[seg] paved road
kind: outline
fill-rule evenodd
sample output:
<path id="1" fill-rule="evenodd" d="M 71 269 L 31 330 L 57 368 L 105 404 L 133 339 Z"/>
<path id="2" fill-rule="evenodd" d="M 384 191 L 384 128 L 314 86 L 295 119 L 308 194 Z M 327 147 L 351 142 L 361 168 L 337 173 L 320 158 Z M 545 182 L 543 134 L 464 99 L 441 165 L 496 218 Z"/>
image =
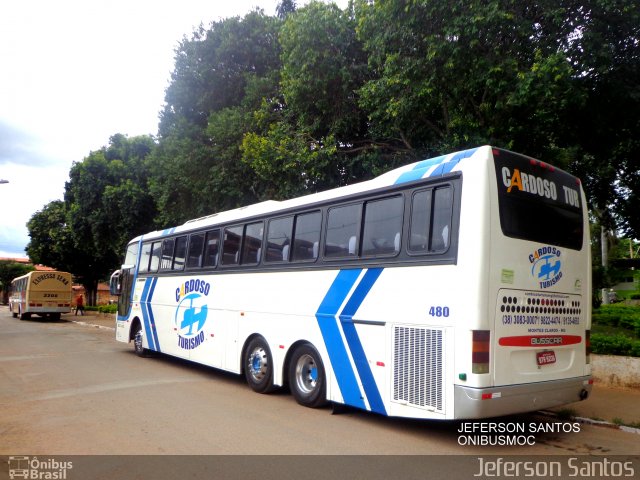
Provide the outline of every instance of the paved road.
<path id="1" fill-rule="evenodd" d="M 56 322 L 40 320 L 21 321 L 12 318 L 4 307 L 0 307 L 0 455 L 180 454 L 244 454 L 409 455 L 466 454 L 475 457 L 479 455 L 640 455 L 638 435 L 582 424 L 579 433 L 536 433 L 534 446 L 502 447 L 460 446 L 457 422 L 428 422 L 386 418 L 355 410 L 333 416 L 330 408 L 316 410 L 300 407 L 286 391 L 265 396 L 252 392 L 241 377 L 159 355 L 142 359 L 133 355 L 132 346 L 115 342 L 113 331 L 72 323 L 73 317 Z M 515 421 L 523 423 L 540 421 L 540 417 L 520 416 Z"/>

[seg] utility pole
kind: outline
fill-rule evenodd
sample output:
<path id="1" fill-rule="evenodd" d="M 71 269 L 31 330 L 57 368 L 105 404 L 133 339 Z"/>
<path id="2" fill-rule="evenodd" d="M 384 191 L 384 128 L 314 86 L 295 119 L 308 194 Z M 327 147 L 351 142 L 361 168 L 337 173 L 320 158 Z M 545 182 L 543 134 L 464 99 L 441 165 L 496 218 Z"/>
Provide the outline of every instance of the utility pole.
<path id="1" fill-rule="evenodd" d="M 606 272 L 608 264 L 608 237 L 606 228 L 601 224 L 601 255 L 603 271 Z M 609 305 L 609 296 L 607 288 L 602 288 L 601 292 L 602 300 L 602 304 Z"/>

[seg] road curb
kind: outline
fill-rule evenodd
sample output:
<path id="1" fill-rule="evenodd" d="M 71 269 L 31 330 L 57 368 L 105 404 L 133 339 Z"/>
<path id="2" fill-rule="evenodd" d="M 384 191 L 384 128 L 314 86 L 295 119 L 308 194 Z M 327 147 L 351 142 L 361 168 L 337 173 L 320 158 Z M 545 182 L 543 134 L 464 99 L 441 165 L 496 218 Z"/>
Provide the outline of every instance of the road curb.
<path id="1" fill-rule="evenodd" d="M 71 322 L 79 325 L 91 327 L 113 331 L 115 331 L 115 327 L 110 327 L 99 325 L 94 324 L 82 321 L 72 320 L 71 321 Z"/>

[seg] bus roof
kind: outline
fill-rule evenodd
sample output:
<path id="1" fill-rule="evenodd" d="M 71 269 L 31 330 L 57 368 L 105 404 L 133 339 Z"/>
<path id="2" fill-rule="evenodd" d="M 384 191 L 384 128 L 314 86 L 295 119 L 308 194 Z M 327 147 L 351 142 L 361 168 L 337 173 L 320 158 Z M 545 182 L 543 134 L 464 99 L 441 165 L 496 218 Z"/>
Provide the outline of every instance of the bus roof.
<path id="1" fill-rule="evenodd" d="M 182 225 L 167 229 L 147 233 L 141 236 L 145 239 L 152 239 L 178 233 L 235 221 L 241 221 L 248 218 L 301 206 L 313 204 L 336 198 L 364 192 L 387 186 L 418 180 L 422 178 L 442 176 L 460 169 L 459 163 L 462 159 L 472 157 L 476 152 L 486 155 L 493 148 L 489 146 L 483 146 L 423 160 L 394 169 L 370 180 L 328 190 L 281 201 L 269 200 L 230 210 L 220 212 L 188 221 Z M 140 241 L 140 235 L 131 241 Z"/>

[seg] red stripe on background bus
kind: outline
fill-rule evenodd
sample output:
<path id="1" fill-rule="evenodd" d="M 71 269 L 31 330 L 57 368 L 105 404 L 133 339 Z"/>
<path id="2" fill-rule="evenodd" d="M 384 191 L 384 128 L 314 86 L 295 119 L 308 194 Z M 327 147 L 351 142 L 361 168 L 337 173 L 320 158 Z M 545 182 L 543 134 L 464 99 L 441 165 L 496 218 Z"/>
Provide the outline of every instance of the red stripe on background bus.
<path id="1" fill-rule="evenodd" d="M 522 347 L 537 347 L 560 346 L 579 344 L 582 340 L 582 336 L 570 335 L 536 335 L 534 336 L 517 336 L 503 337 L 499 339 L 499 345 L 503 346 Z"/>

